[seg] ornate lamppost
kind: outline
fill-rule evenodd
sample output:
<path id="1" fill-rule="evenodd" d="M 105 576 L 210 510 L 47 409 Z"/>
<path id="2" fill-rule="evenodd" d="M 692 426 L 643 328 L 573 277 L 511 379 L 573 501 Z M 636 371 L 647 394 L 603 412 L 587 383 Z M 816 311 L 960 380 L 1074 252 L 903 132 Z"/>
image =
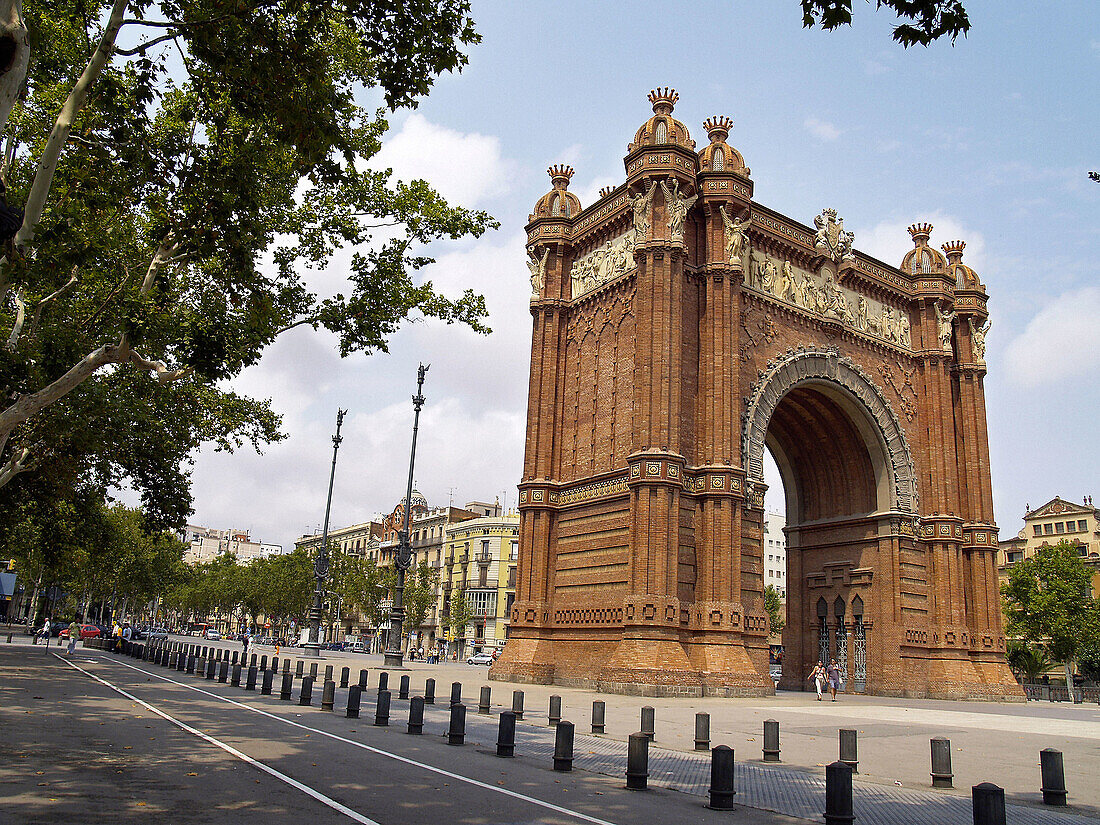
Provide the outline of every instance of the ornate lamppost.
<path id="1" fill-rule="evenodd" d="M 338 409 L 336 431 L 332 439 L 334 447 L 321 545 L 315 559 L 314 572 L 316 583 L 313 606 L 309 614 L 310 626 L 309 639 L 303 646 L 305 650 L 304 655 L 320 657 L 320 622 L 322 616 L 325 592 L 324 583 L 328 576 L 329 566 L 327 539 L 332 496 L 338 449 L 342 440 L 340 431 L 343 419 L 347 411 Z"/>
<path id="2" fill-rule="evenodd" d="M 412 398 L 414 410 L 414 421 L 409 471 L 402 529 L 399 533 L 398 555 L 396 560 L 397 576 L 390 616 L 390 631 L 388 635 L 384 663 L 388 667 L 403 667 L 402 641 L 404 616 L 403 595 L 406 572 L 411 566 L 410 523 L 412 504 L 411 499 L 418 427 L 419 414 L 425 399 L 422 393 L 423 382 L 430 365 L 419 364 L 417 392 Z"/>

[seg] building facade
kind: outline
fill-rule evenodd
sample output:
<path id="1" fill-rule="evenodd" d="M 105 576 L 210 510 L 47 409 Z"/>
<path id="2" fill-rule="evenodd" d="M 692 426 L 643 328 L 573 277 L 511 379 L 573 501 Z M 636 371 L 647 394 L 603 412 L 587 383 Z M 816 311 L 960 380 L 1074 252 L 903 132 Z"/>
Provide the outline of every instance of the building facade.
<path id="1" fill-rule="evenodd" d="M 183 558 L 186 564 L 196 564 L 210 562 L 219 555 L 232 553 L 240 564 L 246 565 L 254 559 L 282 553 L 282 546 L 251 539 L 248 531 L 234 530 L 222 530 L 193 525 L 187 525 L 178 535 L 187 545 Z"/>
<path id="2" fill-rule="evenodd" d="M 536 203 L 527 228 L 533 326 L 526 450 L 519 497 L 521 516 L 519 578 L 507 649 L 491 670 L 493 678 L 589 685 L 608 691 L 681 695 L 760 695 L 775 691 L 769 673 L 769 621 L 764 605 L 764 452 L 774 455 L 786 488 L 787 624 L 783 633 L 785 687 L 801 690 L 818 659 L 838 662 L 848 690 L 930 697 L 1023 698 L 1007 665 L 996 573 L 997 544 L 984 405 L 987 290 L 963 259 L 961 240 L 933 249 L 929 223 L 910 226 L 913 247 L 896 267 L 859 252 L 836 209 L 823 209 L 809 226 L 760 204 L 743 156 L 726 142 L 732 122 L 721 116 L 703 122 L 710 141 L 700 151 L 672 110 L 679 96 L 667 87 L 650 93 L 653 111 L 628 146 L 624 180 L 585 209 L 568 189 L 572 168 L 550 167 L 552 189 Z"/>
<path id="3" fill-rule="evenodd" d="M 1011 566 L 1015 563 L 1032 556 L 1042 547 L 1055 546 L 1064 540 L 1076 545 L 1078 553 L 1092 571 L 1090 596 L 1095 597 L 1100 593 L 1100 510 L 1094 507 L 1090 496 L 1086 496 L 1081 505 L 1056 497 L 1040 507 L 1025 513 L 1024 526 L 1014 538 L 1002 541 L 998 562 L 998 572 L 1001 583 L 1007 581 Z"/>
<path id="4" fill-rule="evenodd" d="M 445 644 L 442 654 L 463 659 L 475 653 L 503 649 L 508 635 L 509 618 L 514 600 L 519 550 L 519 515 L 513 514 L 486 516 L 451 525 L 447 530 L 443 581 L 440 604 Z M 459 599 L 467 606 L 469 621 L 461 627 L 452 626 L 453 607 Z"/>
<path id="5" fill-rule="evenodd" d="M 770 512 L 765 515 L 763 526 L 764 544 L 762 548 L 762 559 L 764 566 L 764 584 L 773 586 L 783 599 L 786 595 L 787 571 L 786 537 L 784 531 L 786 523 L 785 515 L 774 512 Z"/>

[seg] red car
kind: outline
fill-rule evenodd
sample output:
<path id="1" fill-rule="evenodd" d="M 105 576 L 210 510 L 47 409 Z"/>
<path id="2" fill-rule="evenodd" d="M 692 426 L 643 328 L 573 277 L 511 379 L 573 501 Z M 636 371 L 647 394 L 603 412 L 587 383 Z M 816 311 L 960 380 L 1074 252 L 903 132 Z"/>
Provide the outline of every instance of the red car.
<path id="1" fill-rule="evenodd" d="M 88 624 L 82 624 L 80 627 L 80 639 L 95 638 L 101 636 L 101 631 L 96 625 Z M 70 634 L 68 626 L 59 633 L 59 638 L 64 639 L 69 639 Z"/>

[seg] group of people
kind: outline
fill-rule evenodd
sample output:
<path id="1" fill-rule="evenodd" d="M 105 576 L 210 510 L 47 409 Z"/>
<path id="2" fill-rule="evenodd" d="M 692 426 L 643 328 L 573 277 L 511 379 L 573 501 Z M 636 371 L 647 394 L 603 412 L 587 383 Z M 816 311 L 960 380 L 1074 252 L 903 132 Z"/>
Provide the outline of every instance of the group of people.
<path id="1" fill-rule="evenodd" d="M 818 701 L 822 701 L 823 694 L 826 689 L 830 690 L 832 701 L 836 702 L 836 695 L 841 685 L 840 671 L 835 662 L 831 662 L 827 667 L 823 662 L 819 661 L 808 678 L 814 683 Z"/>

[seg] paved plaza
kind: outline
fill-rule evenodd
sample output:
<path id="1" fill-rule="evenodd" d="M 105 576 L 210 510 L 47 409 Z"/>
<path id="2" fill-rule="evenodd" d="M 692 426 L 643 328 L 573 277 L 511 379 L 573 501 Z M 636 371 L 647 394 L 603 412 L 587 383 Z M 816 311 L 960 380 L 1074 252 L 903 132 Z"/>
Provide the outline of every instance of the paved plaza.
<path id="1" fill-rule="evenodd" d="M 626 802 L 645 809 L 641 797 L 623 792 L 627 736 L 639 728 L 641 705 L 654 707 L 656 739 L 650 749 L 650 785 L 678 792 L 667 799 L 695 800 L 690 810 L 699 810 L 710 782 L 709 754 L 694 752 L 694 717 L 699 710 L 711 714 L 711 745 L 728 744 L 737 754 L 737 803 L 755 812 L 753 822 L 820 821 L 824 797 L 824 765 L 838 758 L 837 729 L 855 728 L 859 737 L 859 773 L 854 791 L 857 823 L 971 823 L 970 787 L 985 780 L 1006 788 L 1009 823 L 1084 823 L 1100 819 L 1100 789 L 1094 778 L 1100 759 L 1100 706 L 1035 703 L 1022 705 L 841 696 L 837 702 L 817 702 L 812 693 L 784 693 L 764 699 L 658 699 L 597 693 L 582 689 L 488 682 L 485 668 L 464 665 L 410 663 L 406 670 L 415 696 L 429 677 L 437 679 L 438 704 L 428 710 L 419 758 L 428 763 L 440 757 L 457 772 L 493 770 L 504 761 L 491 756 L 497 733 L 497 713 L 511 706 L 513 688 L 525 691 L 525 717 L 517 728 L 517 761 L 531 773 L 526 788 L 556 787 L 563 776 L 550 770 L 554 731 L 547 725 L 549 695 L 562 696 L 562 717 L 576 724 L 576 761 L 571 779 L 609 783 L 599 796 L 626 796 Z M 66 680 L 74 692 L 104 690 L 92 677 L 126 688 L 154 707 L 170 699 L 175 715 L 190 714 L 194 727 L 225 724 L 227 703 L 236 715 L 245 704 L 302 724 L 344 729 L 354 722 L 341 718 L 347 691 L 337 690 L 335 714 L 321 714 L 319 685 L 312 709 L 164 669 L 149 663 L 92 650 L 79 650 L 72 661 L 90 674 L 79 673 L 41 647 L 24 644 L 0 645 L 5 673 L 22 668 L 28 676 Z M 1048 746 L 1064 752 L 1070 807 L 1062 810 L 1041 806 L 1038 753 Z M 466 749 L 456 749 L 437 744 L 447 726 L 446 699 L 452 682 L 461 681 L 463 698 L 468 707 Z M 4 680 L 5 727 L 15 736 L 8 749 L 27 747 L 37 734 L 27 726 L 30 716 L 56 716 L 59 709 L 43 706 L 20 718 L 9 710 L 25 703 Z M 336 653 L 325 658 L 319 666 L 350 667 L 354 682 L 360 668 L 368 668 L 370 690 L 364 692 L 362 718 L 373 718 L 375 693 L 382 657 Z M 929 738 L 942 735 L 951 739 L 955 790 L 931 790 L 929 776 Z M 394 700 L 385 748 L 414 738 L 393 736 L 404 730 L 408 704 L 397 699 L 399 672 L 389 671 Z M 782 765 L 764 765 L 761 756 L 763 719 L 780 721 Z M 606 703 L 606 735 L 589 735 L 593 699 Z M 481 686 L 492 688 L 492 713 L 487 717 L 476 713 Z M 258 737 L 245 752 L 262 762 L 273 746 Z M 370 742 L 377 731 L 361 720 L 355 729 Z M 189 748 L 199 759 L 208 748 L 194 741 Z M 453 764 L 455 750 L 476 754 Z M 399 821 L 375 811 L 380 823 Z M 629 822 L 629 816 L 615 815 L 608 821 Z M 274 650 L 258 647 L 258 654 L 271 656 Z M 465 791 L 460 798 L 476 807 Z"/>

